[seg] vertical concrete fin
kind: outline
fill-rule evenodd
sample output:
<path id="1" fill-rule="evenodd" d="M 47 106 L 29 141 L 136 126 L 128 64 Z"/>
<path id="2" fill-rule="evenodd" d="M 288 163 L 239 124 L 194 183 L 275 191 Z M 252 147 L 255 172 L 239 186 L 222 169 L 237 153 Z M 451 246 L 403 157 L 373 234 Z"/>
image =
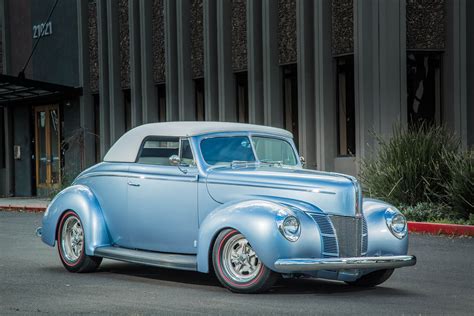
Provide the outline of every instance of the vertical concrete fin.
<path id="1" fill-rule="evenodd" d="M 119 5 L 117 0 L 107 0 L 107 23 L 108 49 L 109 93 L 110 103 L 112 111 L 109 112 L 110 126 L 110 141 L 112 145 L 125 131 L 125 121 L 124 116 L 125 114 L 123 94 L 121 86 L 120 65 L 120 41 L 119 18 Z"/>
<path id="2" fill-rule="evenodd" d="M 97 17 L 98 39 L 99 81 L 99 98 L 100 106 L 99 104 L 100 128 L 100 156 L 103 158 L 110 146 L 110 132 L 109 117 L 110 107 L 109 90 L 108 49 L 107 17 L 106 0 L 97 0 L 96 4 L 97 6 Z"/>
<path id="3" fill-rule="evenodd" d="M 95 163 L 95 141 L 96 141 L 94 133 L 94 105 L 90 85 L 90 69 L 89 46 L 88 8 L 89 4 L 87 1 L 78 1 L 77 4 L 78 40 L 78 72 L 79 82 L 83 92 L 80 98 L 80 123 L 83 133 L 83 142 L 84 140 L 82 156 L 84 164 L 81 168 L 85 168 L 90 166 Z"/>
<path id="4" fill-rule="evenodd" d="M 281 73 L 278 56 L 279 52 L 278 43 L 278 1 L 270 0 L 262 0 L 262 30 L 263 72 L 264 124 L 276 127 L 283 127 L 283 112 Z"/>
<path id="5" fill-rule="evenodd" d="M 152 1 L 146 0 L 139 0 L 140 24 L 140 54 L 141 70 L 142 104 L 142 123 L 149 123 L 158 121 L 157 90 L 154 83 L 153 72 L 153 56 L 152 33 Z"/>
<path id="6" fill-rule="evenodd" d="M 256 124 L 264 124 L 263 86 L 262 45 L 262 5 L 261 1 L 247 1 L 247 45 L 248 67 L 248 85 L 249 115 L 249 122 Z"/>
<path id="7" fill-rule="evenodd" d="M 141 53 L 140 46 L 141 48 L 140 31 L 140 19 L 139 0 L 129 0 L 129 13 L 128 11 L 129 19 L 130 53 L 130 79 L 131 101 L 131 124 L 132 128 L 142 124 L 142 98 L 141 63 Z"/>
<path id="8" fill-rule="evenodd" d="M 216 7 L 217 13 L 217 36 L 218 88 L 219 110 L 219 121 L 236 121 L 237 115 L 235 97 L 235 80 L 232 65 L 232 23 L 232 0 L 219 0 Z"/>

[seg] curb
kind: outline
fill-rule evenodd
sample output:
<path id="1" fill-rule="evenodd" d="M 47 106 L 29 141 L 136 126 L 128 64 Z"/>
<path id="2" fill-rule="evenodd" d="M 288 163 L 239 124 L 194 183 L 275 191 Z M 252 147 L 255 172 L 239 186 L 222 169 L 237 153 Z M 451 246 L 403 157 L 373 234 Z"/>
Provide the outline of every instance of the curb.
<path id="1" fill-rule="evenodd" d="M 409 232 L 425 233 L 429 234 L 459 236 L 474 236 L 474 226 L 472 225 L 443 224 L 441 223 L 416 222 L 410 222 L 409 220 L 408 225 Z"/>
<path id="2" fill-rule="evenodd" d="M 422 233 L 438 235 L 463 236 L 474 236 L 474 225 L 440 224 L 442 223 L 415 222 L 408 221 L 408 226 L 409 232 Z M 10 205 L 6 206 L 0 206 L 0 210 L 7 211 L 33 212 L 37 213 L 46 211 L 46 207 L 42 206 L 14 206 Z"/>
<path id="3" fill-rule="evenodd" d="M 0 210 L 3 211 L 10 211 L 29 212 L 33 212 L 35 213 L 44 212 L 46 211 L 46 207 L 42 206 L 17 206 L 7 205 L 9 206 L 4 205 L 0 205 Z"/>

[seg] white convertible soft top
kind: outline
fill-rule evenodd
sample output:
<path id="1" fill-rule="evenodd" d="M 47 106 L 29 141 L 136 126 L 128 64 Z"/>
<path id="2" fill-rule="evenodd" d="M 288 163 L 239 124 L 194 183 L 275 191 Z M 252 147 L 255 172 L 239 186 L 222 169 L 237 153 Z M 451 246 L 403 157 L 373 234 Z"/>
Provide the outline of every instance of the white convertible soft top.
<path id="1" fill-rule="evenodd" d="M 147 124 L 139 126 L 129 131 L 119 138 L 106 154 L 103 160 L 109 162 L 134 162 L 137 156 L 138 151 L 144 138 L 148 136 L 188 137 L 221 132 L 248 132 L 272 134 L 292 138 L 292 134 L 288 131 L 283 129 L 265 126 L 240 123 L 216 122 L 207 122 L 182 121 L 178 122 L 168 122 Z"/>

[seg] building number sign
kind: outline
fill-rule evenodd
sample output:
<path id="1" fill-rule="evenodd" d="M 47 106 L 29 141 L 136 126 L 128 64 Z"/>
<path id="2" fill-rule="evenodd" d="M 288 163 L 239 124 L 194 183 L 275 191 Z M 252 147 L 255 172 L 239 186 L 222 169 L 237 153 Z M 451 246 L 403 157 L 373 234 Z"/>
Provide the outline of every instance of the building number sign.
<path id="1" fill-rule="evenodd" d="M 42 36 L 47 36 L 52 35 L 52 23 L 50 20 L 48 23 L 44 23 L 38 24 L 33 26 L 33 37 L 34 39 L 38 38 Z"/>

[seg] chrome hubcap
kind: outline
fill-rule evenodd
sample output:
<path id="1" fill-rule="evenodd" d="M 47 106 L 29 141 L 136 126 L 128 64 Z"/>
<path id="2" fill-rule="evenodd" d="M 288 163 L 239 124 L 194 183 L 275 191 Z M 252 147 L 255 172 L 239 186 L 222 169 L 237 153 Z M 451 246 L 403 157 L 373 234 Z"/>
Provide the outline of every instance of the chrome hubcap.
<path id="1" fill-rule="evenodd" d="M 223 249 L 222 259 L 223 263 L 223 267 L 227 275 L 231 277 L 235 281 L 243 283 L 250 281 L 256 277 L 262 268 L 262 265 L 255 252 L 250 245 L 247 239 L 238 234 L 231 237 L 226 243 Z"/>
<path id="2" fill-rule="evenodd" d="M 61 237 L 61 245 L 63 254 L 66 259 L 71 262 L 76 262 L 80 257 L 82 253 L 84 236 L 82 226 L 78 218 L 74 216 L 69 216 L 71 217 L 67 218 L 62 228 Z"/>

